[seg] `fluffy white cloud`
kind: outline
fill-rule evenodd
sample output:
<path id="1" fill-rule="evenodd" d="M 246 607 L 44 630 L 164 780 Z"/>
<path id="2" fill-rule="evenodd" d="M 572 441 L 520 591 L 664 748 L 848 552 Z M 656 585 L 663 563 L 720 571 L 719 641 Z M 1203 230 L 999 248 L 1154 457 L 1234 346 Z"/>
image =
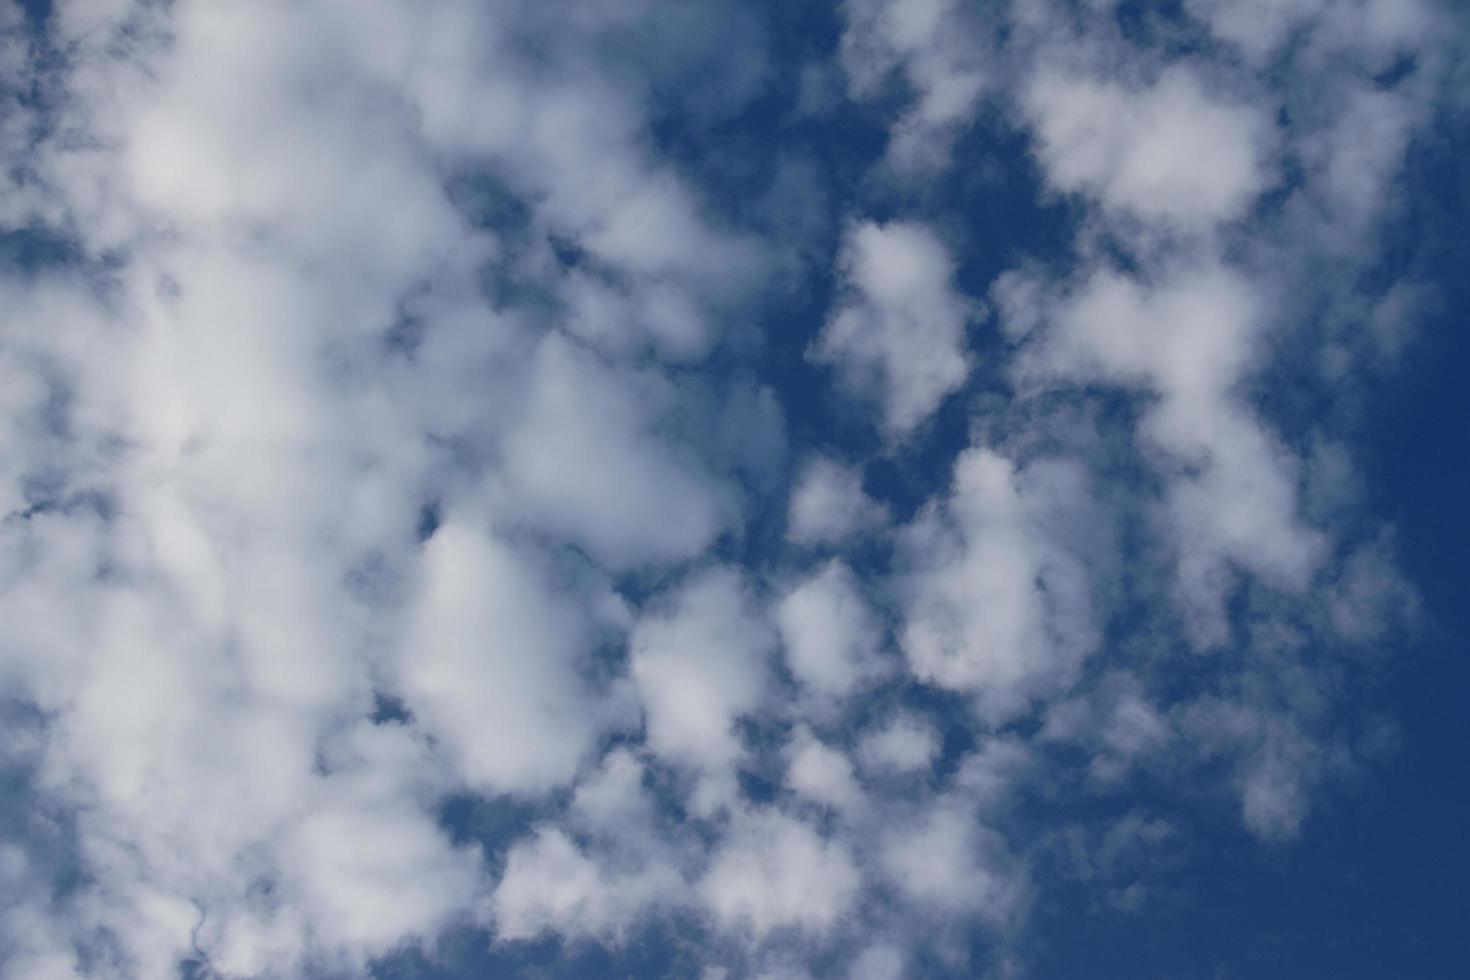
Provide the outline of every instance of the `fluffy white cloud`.
<path id="1" fill-rule="evenodd" d="M 867 771 L 879 773 L 905 773 L 929 769 L 937 758 L 942 747 L 937 733 L 931 726 L 916 718 L 908 716 L 897 716 L 880 729 L 865 736 L 858 746 L 858 755 Z"/>
<path id="2" fill-rule="evenodd" d="M 545 579 L 534 574 L 534 560 L 468 525 L 452 522 L 440 527 L 425 547 L 424 587 L 398 665 L 399 684 L 410 708 L 427 730 L 446 740 L 470 783 L 493 793 L 545 791 L 569 780 L 600 732 L 597 706 L 583 686 L 579 666 L 595 638 L 576 599 L 554 595 Z"/>
<path id="3" fill-rule="evenodd" d="M 380 955 L 402 942 L 404 935 L 431 937 L 453 922 L 466 920 L 480 890 L 476 848 L 459 853 L 449 848 L 438 830 L 414 809 L 397 809 L 391 805 L 378 809 L 320 810 L 305 818 L 281 848 L 303 900 L 318 921 L 314 942 Z"/>
<path id="4" fill-rule="evenodd" d="M 844 562 L 835 558 L 784 596 L 775 610 L 775 619 L 782 639 L 788 665 L 795 677 L 819 696 L 843 697 L 884 670 L 879 654 L 883 633 L 857 586 L 855 576 Z"/>
<path id="5" fill-rule="evenodd" d="M 1186 7 L 1195 16 L 1204 19 L 1216 36 L 1237 44 L 1247 55 L 1256 60 L 1263 60 L 1277 49 L 1299 25 L 1324 7 L 1322 0 L 1230 0 L 1216 3 L 1203 3 L 1198 0 L 1186 0 Z"/>
<path id="6" fill-rule="evenodd" d="M 956 967 L 977 926 L 1000 964 L 1029 893 L 1023 862 L 1060 839 L 1082 841 L 1104 903 L 1127 904 L 1135 853 L 1174 834 L 1162 817 L 1072 825 L 1071 792 L 1117 801 L 1136 774 L 1164 771 L 1196 801 L 1224 781 L 1251 833 L 1280 841 L 1302 832 L 1323 787 L 1355 767 L 1361 739 L 1340 734 L 1364 647 L 1388 647 L 1416 606 L 1384 533 L 1363 518 L 1338 412 L 1284 420 L 1264 369 L 1297 356 L 1348 388 L 1362 359 L 1391 354 L 1427 307 L 1420 287 L 1366 274 L 1408 150 L 1442 100 L 1456 44 L 1447 14 L 1419 0 L 1188 1 L 1175 36 L 1225 42 L 1161 50 L 1116 31 L 1114 4 L 1013 3 L 993 25 L 953 0 L 847 0 L 826 58 L 774 65 L 781 15 L 732 0 L 577 2 L 60 0 L 48 11 L 0 3 L 0 784 L 0 974 L 71 979 L 176 975 L 186 960 L 221 977 L 364 975 L 467 927 L 513 962 L 523 941 L 591 941 L 617 954 L 649 921 L 699 926 L 680 966 L 712 975 L 893 977 L 936 956 Z M 1029 185 L 1030 164 L 1011 150 L 1012 124 L 1028 127 L 1046 186 L 1092 203 L 1077 225 L 1011 238 L 976 196 Z M 968 332 L 980 308 L 957 285 L 1012 257 L 993 289 L 1002 335 L 975 339 L 995 371 L 974 377 Z M 1190 641 L 1231 650 L 1197 665 L 1206 694 L 1171 701 L 1171 658 Z M 775 146 L 742 143 L 752 121 L 800 100 Z M 876 429 L 825 403 L 824 369 L 876 417 Z M 968 126 L 985 127 L 983 157 L 946 167 Z M 947 398 L 974 387 L 964 417 L 925 427 Z M 974 751 L 937 770 L 942 730 Z M 907 675 L 883 655 L 890 612 Z M 876 119 L 888 146 L 849 150 Z M 822 321 L 804 360 L 788 344 Z M 940 718 L 950 691 L 976 710 Z M 1006 819 L 1035 784 L 1028 821 Z"/>
<path id="7" fill-rule="evenodd" d="M 1325 228 L 1321 245 L 1334 250 L 1358 248 L 1356 238 L 1382 210 L 1384 192 L 1392 175 L 1400 168 L 1420 110 L 1413 94 L 1375 86 L 1365 81 L 1357 80 L 1340 85 L 1323 101 L 1331 100 L 1333 112 L 1301 141 L 1304 160 L 1317 174 L 1306 194 L 1320 212 Z"/>
<path id="8" fill-rule="evenodd" d="M 524 532 L 547 533 L 612 565 L 645 564 L 702 550 L 725 519 L 730 500 L 657 426 L 673 399 L 668 381 L 597 357 L 489 305 L 477 291 L 482 264 L 494 260 L 530 277 L 551 233 L 576 241 L 626 293 L 625 330 L 647 330 L 658 350 L 687 359 L 709 346 L 708 309 L 743 290 L 753 258 L 747 246 L 706 225 L 691 192 L 643 153 L 637 112 L 593 78 L 545 95 L 562 120 L 601 119 L 601 129 L 557 131 L 550 111 L 532 142 L 490 140 L 502 118 L 478 106 L 529 104 L 542 90 L 479 44 L 499 14 L 450 3 L 411 18 L 397 5 L 129 5 L 60 4 L 48 27 L 72 55 L 50 105 L 66 138 L 29 148 L 31 183 L 81 260 L 111 255 L 103 270 L 7 277 L 4 432 L 5 614 L 28 624 L 4 659 L 5 689 L 50 711 L 47 806 L 88 812 L 69 844 L 89 883 L 69 898 L 59 933 L 7 919 L 6 930 L 31 933 L 30 972 L 63 968 L 79 949 L 108 943 L 119 972 L 168 976 L 187 955 L 231 975 L 298 975 L 306 962 L 359 973 L 368 959 L 467 921 L 485 885 L 475 852 L 450 847 L 434 814 L 451 788 L 538 794 L 573 777 L 624 702 L 599 702 L 586 679 L 593 645 L 612 639 L 618 603 L 588 572 L 567 572 Z M 531 219 L 532 246 L 472 227 L 444 183 L 469 160 L 547 198 Z M 406 721 L 368 728 L 402 740 L 401 749 L 331 748 L 385 687 L 402 697 Z M 430 511 L 453 515 L 417 554 L 416 530 Z M 620 188 L 616 199 L 583 194 L 594 170 Z M 656 521 L 639 507 L 648 492 L 662 494 Z M 610 357 L 644 349 L 620 341 Z"/>
<path id="9" fill-rule="evenodd" d="M 787 522 L 787 537 L 795 543 L 810 545 L 837 545 L 850 536 L 887 520 L 886 508 L 869 497 L 863 489 L 860 471 L 827 457 L 809 459 L 801 470 L 790 498 Z"/>
<path id="10" fill-rule="evenodd" d="M 1062 462 L 1036 463 L 1019 473 L 1012 462 L 989 450 L 973 449 L 962 454 L 955 468 L 953 492 L 944 505 L 929 507 L 906 532 L 913 568 L 905 589 L 908 601 L 901 641 L 914 675 L 938 686 L 972 693 L 983 717 L 1001 721 L 1022 710 L 1033 696 L 1065 689 L 1083 659 L 1095 649 L 1100 637 L 1093 609 L 1092 586 L 1071 540 L 1064 545 L 1054 537 L 1072 521 L 1085 526 L 1091 506 L 1084 478 L 1075 468 Z"/>
<path id="11" fill-rule="evenodd" d="M 1263 315 L 1246 280 L 1226 268 L 1208 268 L 1178 272 L 1150 288 L 1112 272 L 1095 273 L 1057 312 L 1057 331 L 1043 344 L 1040 371 L 1077 378 L 1098 379 L 1157 392 L 1162 398 L 1145 416 L 1141 432 L 1176 459 L 1190 462 L 1194 473 L 1172 481 L 1164 506 L 1178 537 L 1178 586 L 1201 639 L 1221 641 L 1226 561 L 1247 567 L 1280 589 L 1301 591 L 1322 559 L 1324 541 L 1298 517 L 1295 463 L 1233 395 L 1240 378 L 1256 358 Z"/>
<path id="12" fill-rule="evenodd" d="M 717 567 L 697 574 L 653 606 L 635 626 L 630 637 L 631 670 L 644 704 L 648 745 L 656 752 L 674 761 L 715 770 L 728 766 L 742 753 L 734 722 L 760 705 L 769 672 L 768 659 L 774 650 L 774 634 L 737 570 Z"/>
<path id="13" fill-rule="evenodd" d="M 757 939 L 783 927 L 818 934 L 832 929 L 851 906 L 861 881 L 852 857 L 841 845 L 825 840 L 807 825 L 780 813 L 763 811 L 740 818 L 722 849 L 715 856 L 700 885 L 705 902 L 720 922 L 738 929 L 748 929 Z"/>
<path id="14" fill-rule="evenodd" d="M 953 288 L 954 263 L 946 247 L 930 230 L 918 224 L 859 222 L 848 228 L 837 266 L 846 294 L 813 346 L 809 356 L 834 366 L 847 389 L 879 401 L 884 432 L 895 439 L 909 434 L 931 414 L 944 398 L 962 385 L 971 366 L 964 335 L 975 306 Z"/>
<path id="15" fill-rule="evenodd" d="M 1307 46 L 1321 48 L 1356 48 L 1380 59 L 1421 43 L 1438 19 L 1437 8 L 1420 0 L 1364 0 L 1360 2 L 1335 2 L 1331 0 L 1186 0 L 1185 8 L 1195 17 L 1205 22 L 1216 37 L 1236 45 L 1251 61 L 1264 64 L 1295 36 L 1305 35 Z"/>
<path id="16" fill-rule="evenodd" d="M 1167 70 L 1150 86 L 1136 90 L 1112 81 L 1096 80 L 1045 70 L 1032 82 L 1024 102 L 1037 131 L 1036 149 L 1049 184 L 1062 192 L 1086 192 L 1109 208 L 1192 227 L 1237 217 L 1270 182 L 1267 124 L 1252 106 L 1212 98 L 1187 69 L 1177 67 Z"/>
<path id="17" fill-rule="evenodd" d="M 801 730 L 796 735 L 788 748 L 788 762 L 787 781 L 792 790 L 810 800 L 840 809 L 852 806 L 861 799 L 862 793 L 854 774 L 852 764 L 842 752 L 818 741 L 808 730 Z"/>
<path id="18" fill-rule="evenodd" d="M 841 61 L 852 97 L 864 99 L 875 98 L 890 75 L 899 72 L 914 96 L 911 104 L 891 126 L 887 159 L 898 173 L 929 170 L 948 163 L 953 138 L 971 119 L 990 82 L 986 61 L 988 42 L 980 25 L 969 23 L 966 8 L 952 0 L 845 0 L 842 6 L 845 23 L 840 49 Z"/>
<path id="19" fill-rule="evenodd" d="M 619 568 L 698 555 L 720 530 L 725 502 L 721 493 L 688 452 L 673 451 L 656 436 L 657 405 L 670 399 L 667 387 L 658 376 L 618 373 L 554 334 L 543 340 L 534 357 L 525 413 L 512 427 L 505 441 L 506 467 L 502 478 L 510 511 L 535 526 L 579 543 L 603 563 Z"/>
<path id="20" fill-rule="evenodd" d="M 582 853 L 565 832 L 544 828 L 510 850 L 505 871 L 489 905 L 498 937 L 505 941 L 530 940 L 549 932 L 616 942 L 629 927 L 654 904 L 678 898 L 682 885 L 676 872 L 662 865 L 626 874 L 609 874 L 593 859 Z"/>
<path id="21" fill-rule="evenodd" d="M 1024 896 L 1024 883 L 1005 867 L 1006 855 L 999 838 L 972 817 L 951 806 L 936 807 L 923 821 L 894 828 L 887 836 L 881 854 L 881 863 L 897 889 L 935 910 L 946 913 L 973 912 L 992 926 L 1000 926 L 1016 912 Z"/>
<path id="22" fill-rule="evenodd" d="M 647 768 L 639 759 L 625 748 L 609 752 L 597 769 L 579 784 L 573 796 L 570 809 L 573 818 L 579 826 L 589 831 L 622 841 L 642 835 L 655 823 L 655 808 L 642 787 Z"/>

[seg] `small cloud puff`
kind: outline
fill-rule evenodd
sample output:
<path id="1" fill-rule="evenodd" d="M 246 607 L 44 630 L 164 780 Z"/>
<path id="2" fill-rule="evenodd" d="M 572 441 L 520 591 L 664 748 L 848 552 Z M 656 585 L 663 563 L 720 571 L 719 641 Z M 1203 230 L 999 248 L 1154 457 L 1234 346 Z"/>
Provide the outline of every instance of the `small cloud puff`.
<path id="1" fill-rule="evenodd" d="M 878 401 L 884 433 L 892 440 L 907 436 L 936 410 L 945 397 L 959 389 L 970 371 L 971 358 L 966 345 L 966 329 L 977 309 L 953 287 L 954 262 L 947 248 L 930 229 L 916 223 L 863 221 L 848 228 L 837 265 L 846 293 L 808 353 L 813 360 L 834 366 L 843 385 L 855 395 Z"/>
<path id="2" fill-rule="evenodd" d="M 1109 209 L 1196 229 L 1237 217 L 1271 181 L 1268 160 L 1270 128 L 1251 105 L 1215 100 L 1189 70 L 1177 66 L 1164 71 L 1152 85 L 1134 90 L 1118 83 L 1044 70 L 1032 81 L 1024 102 L 1037 130 L 1037 152 L 1049 184 L 1061 192 L 1090 194 Z"/>
<path id="3" fill-rule="evenodd" d="M 808 460 L 802 468 L 790 498 L 787 522 L 787 537 L 795 543 L 805 545 L 840 545 L 853 535 L 880 525 L 887 520 L 887 509 L 869 497 L 863 489 L 861 472 L 857 468 L 844 465 L 828 457 L 818 456 Z"/>

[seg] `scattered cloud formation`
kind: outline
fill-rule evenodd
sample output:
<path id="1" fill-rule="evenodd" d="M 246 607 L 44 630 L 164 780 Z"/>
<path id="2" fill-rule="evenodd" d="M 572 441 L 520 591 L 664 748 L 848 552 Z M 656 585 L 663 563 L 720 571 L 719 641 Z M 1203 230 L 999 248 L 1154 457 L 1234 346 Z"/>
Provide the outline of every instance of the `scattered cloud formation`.
<path id="1" fill-rule="evenodd" d="M 35 978 L 473 976 L 557 963 L 645 976 L 1028 976 L 1042 962 L 1035 920 L 1081 891 L 1085 908 L 1132 915 L 1180 891 L 1202 825 L 1285 847 L 1393 740 L 1358 711 L 1385 657 L 1413 636 L 1423 611 L 1355 456 L 1367 376 L 1388 377 L 1438 296 L 1382 233 L 1415 195 L 1403 171 L 1437 119 L 1463 110 L 1465 26 L 1430 0 L 1223 0 L 1141 18 L 1116 2 L 847 0 L 826 18 L 732 0 L 568 2 L 0 0 L 0 691 L 0 975 Z"/>

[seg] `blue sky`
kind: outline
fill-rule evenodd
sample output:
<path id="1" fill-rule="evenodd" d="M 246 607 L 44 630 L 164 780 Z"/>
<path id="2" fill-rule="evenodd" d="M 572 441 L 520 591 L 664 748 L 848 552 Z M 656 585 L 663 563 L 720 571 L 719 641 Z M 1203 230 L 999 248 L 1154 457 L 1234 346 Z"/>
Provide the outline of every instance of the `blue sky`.
<path id="1" fill-rule="evenodd" d="M 947 0 L 527 2 L 0 0 L 0 790 L 0 976 L 28 978 L 899 977 L 1456 977 L 1468 971 L 1464 640 L 1466 346 L 1470 24 L 1439 0 Z"/>

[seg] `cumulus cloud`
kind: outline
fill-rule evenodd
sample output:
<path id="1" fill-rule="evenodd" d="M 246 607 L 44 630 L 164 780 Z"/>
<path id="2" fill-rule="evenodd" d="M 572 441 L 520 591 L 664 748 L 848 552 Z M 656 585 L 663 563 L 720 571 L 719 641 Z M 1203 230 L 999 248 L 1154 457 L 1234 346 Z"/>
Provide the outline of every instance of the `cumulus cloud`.
<path id="1" fill-rule="evenodd" d="M 635 626 L 629 639 L 632 676 L 640 691 L 645 709 L 648 743 L 653 750 L 672 760 L 711 770 L 720 770 L 736 761 L 742 749 L 734 725 L 738 718 L 760 706 L 769 671 L 768 659 L 774 648 L 773 633 L 738 571 L 727 568 L 717 568 L 698 573 L 652 609 Z"/>
<path id="2" fill-rule="evenodd" d="M 887 160 L 899 173 L 934 169 L 949 162 L 951 142 L 971 120 L 991 81 L 987 68 L 988 40 L 981 25 L 968 23 L 967 9 L 951 0 L 847 0 L 843 5 L 845 27 L 841 39 L 840 56 L 850 92 L 859 99 L 874 98 L 891 75 L 899 75 L 912 93 L 912 103 L 890 127 Z"/>
<path id="3" fill-rule="evenodd" d="M 856 893 L 860 881 L 851 856 L 839 845 L 827 842 L 805 824 L 778 813 L 754 813 L 739 823 L 700 884 L 706 903 L 717 918 L 735 927 L 749 929 L 757 938 L 782 928 L 821 933 L 831 929 L 846 912 Z"/>
<path id="4" fill-rule="evenodd" d="M 1254 107 L 1208 96 L 1197 79 L 1186 68 L 1172 67 L 1152 84 L 1136 91 L 1110 80 L 1092 80 L 1046 70 L 1032 82 L 1024 101 L 1034 122 L 1038 154 L 1049 183 L 1060 192 L 1091 194 L 1108 208 L 1191 227 L 1237 217 L 1269 183 L 1268 126 Z"/>
<path id="5" fill-rule="evenodd" d="M 841 809 L 857 803 L 861 798 L 861 790 L 855 778 L 852 764 L 842 752 L 815 739 L 809 731 L 802 730 L 788 748 L 789 761 L 787 781 L 793 791 L 813 801 Z"/>
<path id="6" fill-rule="evenodd" d="M 283 848 L 283 857 L 293 865 L 302 901 L 315 910 L 321 921 L 313 941 L 374 954 L 386 952 L 408 935 L 430 936 L 465 915 L 481 887 L 475 872 L 475 853 L 457 853 L 447 847 L 436 829 L 410 808 L 402 811 L 365 809 L 335 811 L 325 809 L 309 816 Z M 263 964 L 244 968 L 243 972 L 258 972 Z"/>
<path id="7" fill-rule="evenodd" d="M 1108 271 L 1093 276 L 1061 310 L 1042 371 L 1097 378 L 1157 392 L 1162 398 L 1144 417 L 1141 433 L 1176 458 L 1192 462 L 1195 473 L 1174 481 L 1164 507 L 1179 536 L 1179 587 L 1202 636 L 1218 639 L 1222 628 L 1223 562 L 1240 563 L 1283 589 L 1302 590 L 1321 560 L 1324 544 L 1318 533 L 1299 520 L 1294 462 L 1231 392 L 1253 359 L 1262 314 L 1246 281 L 1221 267 L 1182 272 L 1149 290 Z"/>
<path id="8" fill-rule="evenodd" d="M 799 584 L 780 601 L 775 614 L 790 670 L 800 682 L 822 696 L 843 697 L 884 669 L 879 657 L 882 630 L 857 587 L 853 572 L 839 559 L 834 559 Z"/>
<path id="9" fill-rule="evenodd" d="M 1444 9 L 1418 0 L 1195 1 L 1125 31 L 1116 4 L 847 0 L 830 22 L 777 5 L 531 2 L 96 0 L 20 6 L 0 0 L 0 784 L 0 974 L 72 980 L 188 974 L 252 977 L 484 972 L 463 946 L 509 970 L 593 948 L 613 972 L 641 972 L 646 951 L 677 975 L 901 977 L 929 968 L 1025 975 L 1031 903 L 1083 889 L 1088 907 L 1136 911 L 1160 882 L 1177 889 L 1190 835 L 1224 809 L 1244 837 L 1290 842 L 1373 749 L 1359 713 L 1379 665 L 1422 615 L 1355 463 L 1354 380 L 1386 373 L 1435 303 L 1433 271 L 1378 249 L 1381 230 L 1423 191 L 1400 181 L 1456 77 L 1455 31 Z"/>
<path id="10" fill-rule="evenodd" d="M 1022 897 L 1019 882 L 1003 867 L 1004 855 L 993 833 L 960 810 L 938 806 L 922 823 L 896 828 L 888 835 L 880 857 L 896 888 L 941 914 L 972 911 L 993 927 L 1000 927 L 1015 912 Z"/>
<path id="11" fill-rule="evenodd" d="M 640 873 L 608 875 L 597 861 L 581 853 L 573 840 L 560 830 L 544 829 L 510 849 L 505 870 L 490 906 L 498 937 L 509 942 L 531 939 L 550 933 L 616 942 L 652 903 L 677 897 L 681 883 L 673 869 L 657 866 Z"/>
<path id="12" fill-rule="evenodd" d="M 558 598 L 534 574 L 532 561 L 470 527 L 451 522 L 438 529 L 425 548 L 424 594 L 418 601 L 398 665 L 398 686 L 415 717 L 457 754 L 460 768 L 473 783 L 492 793 L 546 791 L 572 778 L 599 733 L 597 711 L 577 671 L 577 664 L 595 638 L 579 603 L 569 598 Z"/>
<path id="13" fill-rule="evenodd" d="M 651 410 L 669 395 L 658 377 L 620 377 L 555 334 L 543 341 L 534 358 L 525 415 L 508 432 L 505 443 L 507 506 L 533 526 L 554 532 L 586 548 L 592 555 L 614 568 L 691 557 L 707 546 L 722 525 L 722 495 L 694 458 L 670 450 L 652 434 L 658 420 Z"/>
<path id="14" fill-rule="evenodd" d="M 1207 25 L 1213 35 L 1232 44 L 1253 62 L 1264 63 L 1295 37 L 1303 37 L 1308 45 L 1319 49 L 1350 48 L 1379 59 L 1418 45 L 1439 18 L 1439 9 L 1420 0 L 1351 2 L 1343 3 L 1326 0 L 1232 0 L 1209 4 L 1194 0 L 1187 0 L 1185 8 Z"/>
<path id="15" fill-rule="evenodd" d="M 944 244 L 928 228 L 912 223 L 880 224 L 866 221 L 852 225 L 846 233 L 837 266 L 847 295 L 827 322 L 811 351 L 811 357 L 834 366 L 847 389 L 879 402 L 885 431 L 892 437 L 903 437 L 923 422 L 964 380 L 971 365 L 964 334 L 974 306 L 953 288 L 954 263 Z"/>
<path id="16" fill-rule="evenodd" d="M 1065 688 L 1083 659 L 1094 651 L 1100 639 L 1088 577 L 1078 554 L 1055 538 L 1057 516 L 1076 518 L 1090 507 L 1083 475 L 1065 463 L 1040 461 L 1020 473 L 1011 461 L 988 449 L 969 449 L 955 466 L 953 493 L 944 505 L 928 508 L 906 532 L 914 566 L 906 586 L 908 604 L 900 641 L 916 676 L 944 688 L 973 693 L 982 716 L 1004 721 L 1022 710 L 1030 697 Z"/>
<path id="17" fill-rule="evenodd" d="M 861 472 L 829 458 L 819 456 L 808 461 L 801 469 L 790 499 L 787 522 L 787 536 L 797 544 L 820 545 L 837 545 L 849 537 L 886 521 L 886 509 L 863 491 Z"/>
<path id="18" fill-rule="evenodd" d="M 858 753 L 866 770 L 882 773 L 898 773 L 927 770 L 933 764 L 939 753 L 941 746 L 937 733 L 926 723 L 910 717 L 897 717 L 880 729 L 865 736 L 858 746 Z"/>

